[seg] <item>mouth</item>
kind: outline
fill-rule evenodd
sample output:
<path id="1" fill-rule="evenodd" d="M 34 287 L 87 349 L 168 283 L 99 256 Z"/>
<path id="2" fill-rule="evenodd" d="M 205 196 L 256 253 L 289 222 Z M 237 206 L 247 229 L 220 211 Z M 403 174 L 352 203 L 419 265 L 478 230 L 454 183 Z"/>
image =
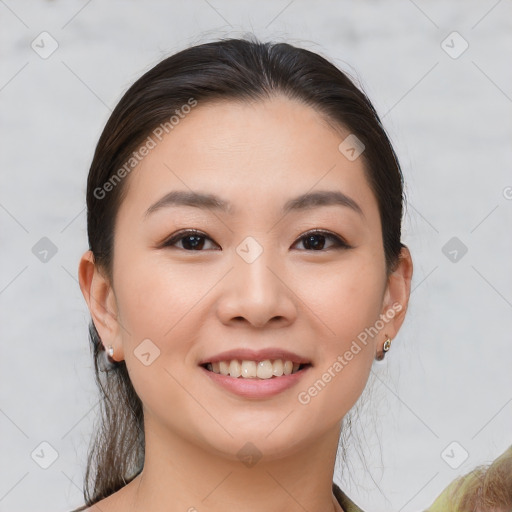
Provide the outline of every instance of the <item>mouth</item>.
<path id="1" fill-rule="evenodd" d="M 198 362 L 198 366 L 204 374 L 214 386 L 244 399 L 257 400 L 264 400 L 273 398 L 295 387 L 309 372 L 314 365 L 312 360 L 278 347 L 269 347 L 264 349 L 256 350 L 245 348 L 239 348 L 208 356 Z"/>
<path id="2" fill-rule="evenodd" d="M 305 370 L 312 365 L 309 363 L 301 363 L 286 359 L 247 360 L 232 359 L 226 360 L 207 362 L 199 365 L 206 370 L 213 373 L 238 379 L 267 380 L 280 378 L 284 376 L 293 375 Z"/>

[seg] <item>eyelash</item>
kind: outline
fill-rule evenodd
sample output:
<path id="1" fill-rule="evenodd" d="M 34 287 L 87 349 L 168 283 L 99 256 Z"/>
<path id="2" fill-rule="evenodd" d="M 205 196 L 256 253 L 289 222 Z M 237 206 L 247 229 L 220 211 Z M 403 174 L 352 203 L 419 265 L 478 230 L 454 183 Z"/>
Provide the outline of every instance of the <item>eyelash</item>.
<path id="1" fill-rule="evenodd" d="M 353 247 L 348 244 L 340 237 L 326 230 L 312 230 L 303 234 L 294 244 L 311 236 L 320 235 L 334 242 L 334 247 L 327 249 L 316 250 L 310 249 L 304 249 L 309 252 L 325 252 L 329 250 L 349 249 Z M 213 242 L 208 236 L 201 232 L 196 230 L 184 230 L 173 235 L 162 244 L 160 248 L 171 247 L 176 243 L 190 236 L 194 236 L 207 239 Z M 178 248 L 187 252 L 205 252 L 201 250 L 191 250 Z"/>

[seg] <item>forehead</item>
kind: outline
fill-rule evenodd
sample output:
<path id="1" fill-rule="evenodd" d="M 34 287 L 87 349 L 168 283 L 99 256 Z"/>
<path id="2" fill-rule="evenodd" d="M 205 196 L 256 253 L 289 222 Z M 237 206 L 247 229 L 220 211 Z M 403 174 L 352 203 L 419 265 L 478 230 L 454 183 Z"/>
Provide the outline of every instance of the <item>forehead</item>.
<path id="1" fill-rule="evenodd" d="M 350 162 L 337 148 L 350 133 L 344 129 L 335 128 L 310 106 L 284 97 L 277 97 L 268 100 L 246 103 L 238 101 L 220 101 L 198 104 L 191 112 L 183 117 L 161 141 L 155 139 L 156 144 L 133 170 L 124 184 L 128 189 L 120 209 L 135 212 L 140 216 L 156 201 L 172 190 L 209 192 L 227 200 L 231 209 L 239 214 L 269 211 L 275 208 L 281 210 L 287 199 L 318 189 L 339 191 L 352 198 L 360 205 L 365 217 L 376 213 L 377 205 L 366 179 L 363 157 Z"/>

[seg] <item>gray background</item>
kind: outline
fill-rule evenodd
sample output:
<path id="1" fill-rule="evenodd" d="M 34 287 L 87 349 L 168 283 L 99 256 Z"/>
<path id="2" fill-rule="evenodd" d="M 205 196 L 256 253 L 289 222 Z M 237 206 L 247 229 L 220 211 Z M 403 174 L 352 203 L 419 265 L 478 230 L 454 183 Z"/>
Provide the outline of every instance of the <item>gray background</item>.
<path id="1" fill-rule="evenodd" d="M 223 0 L 177 2 L 0 0 L 0 53 L 1 163 L 0 214 L 2 261 L 0 268 L 0 317 L 2 353 L 0 360 L 0 511 L 66 511 L 82 503 L 81 489 L 87 447 L 98 408 L 87 334 L 88 312 L 77 282 L 77 262 L 87 247 L 85 215 L 85 183 L 94 148 L 109 113 L 129 84 L 164 57 L 190 45 L 250 31 L 262 39 L 284 40 L 320 52 L 357 78 L 375 104 L 396 147 L 404 171 L 408 201 L 402 240 L 411 248 L 415 269 L 409 315 L 385 362 L 374 366 L 348 464 L 334 477 L 360 506 L 370 511 L 418 511 L 428 506 L 442 489 L 457 476 L 500 455 L 512 442 L 512 285 L 512 183 L 511 160 L 512 66 L 512 3 L 508 0 L 466 1 L 278 1 L 230 2 Z M 47 237 L 58 251 L 41 262 L 42 238 Z M 38 465 L 51 462 L 52 449 L 39 443 L 48 442 L 59 455 L 47 470 Z M 46 30 L 59 46 L 52 55 L 39 55 L 52 49 L 50 36 L 38 36 Z"/>

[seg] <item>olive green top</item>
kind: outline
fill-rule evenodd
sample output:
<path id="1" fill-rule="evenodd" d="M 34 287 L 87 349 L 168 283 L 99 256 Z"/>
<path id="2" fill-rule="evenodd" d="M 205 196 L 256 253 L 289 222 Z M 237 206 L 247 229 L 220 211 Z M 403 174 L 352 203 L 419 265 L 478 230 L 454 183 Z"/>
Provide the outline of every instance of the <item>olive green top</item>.
<path id="1" fill-rule="evenodd" d="M 365 512 L 355 504 L 334 482 L 333 484 L 333 492 L 338 502 L 345 512 Z"/>
<path id="2" fill-rule="evenodd" d="M 457 478 L 440 494 L 434 502 L 425 512 L 461 512 L 465 510 L 469 510 L 465 504 L 466 500 L 472 501 L 470 497 L 481 494 L 487 473 L 491 474 L 486 491 L 489 499 L 494 499 L 499 506 L 505 507 L 509 510 L 512 493 L 510 486 L 510 476 L 512 472 L 512 446 L 511 446 L 489 465 L 479 466 L 467 474 Z M 337 485 L 333 482 L 333 494 L 345 512 L 363 512 Z"/>
<path id="3" fill-rule="evenodd" d="M 512 445 L 489 465 L 481 465 L 464 475 L 459 477 L 450 483 L 425 512 L 461 512 L 469 509 L 471 503 L 477 497 L 496 502 L 496 507 L 504 508 L 493 508 L 493 510 L 509 510 L 512 493 L 510 486 L 512 467 Z"/>

